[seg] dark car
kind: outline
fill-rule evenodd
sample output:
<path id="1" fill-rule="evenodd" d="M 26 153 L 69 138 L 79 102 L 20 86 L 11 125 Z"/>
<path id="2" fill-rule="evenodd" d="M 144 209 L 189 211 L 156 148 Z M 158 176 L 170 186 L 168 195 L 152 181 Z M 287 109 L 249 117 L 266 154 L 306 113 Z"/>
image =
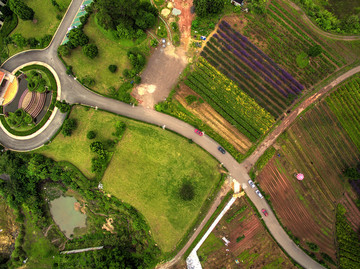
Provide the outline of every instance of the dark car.
<path id="1" fill-rule="evenodd" d="M 268 212 L 264 209 L 262 209 L 262 213 L 266 216 L 268 216 Z"/>
<path id="2" fill-rule="evenodd" d="M 218 148 L 218 150 L 223 154 L 227 153 L 226 152 L 224 149 L 224 147 L 223 149 L 220 145 Z"/>
<path id="3" fill-rule="evenodd" d="M 203 136 L 203 132 L 199 131 L 201 130 L 195 129 L 194 132 L 200 136 Z"/>

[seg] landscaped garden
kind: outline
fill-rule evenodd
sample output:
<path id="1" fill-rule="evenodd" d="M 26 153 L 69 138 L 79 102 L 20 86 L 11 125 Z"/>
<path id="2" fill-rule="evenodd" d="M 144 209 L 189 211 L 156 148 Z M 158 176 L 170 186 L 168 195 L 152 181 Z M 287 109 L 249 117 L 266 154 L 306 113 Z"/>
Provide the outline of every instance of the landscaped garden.
<path id="1" fill-rule="evenodd" d="M 191 143 L 186 139 L 157 127 L 123 118 L 112 114 L 82 107 L 74 107 L 69 117 L 78 121 L 78 127 L 69 138 L 60 134 L 52 143 L 37 151 L 58 161 L 67 161 L 78 167 L 89 179 L 96 177 L 92 171 L 92 158 L 96 155 L 91 152 L 90 145 L 95 141 L 101 141 L 106 147 L 108 139 L 112 139 L 112 133 L 116 131 L 116 123 L 120 121 L 126 124 L 126 130 L 122 140 L 110 150 L 111 160 L 106 170 L 102 181 L 105 191 L 130 204 L 136 208 L 144 215 L 150 226 L 152 235 L 163 252 L 169 252 L 173 250 L 182 238 L 191 228 L 207 198 L 215 189 L 220 180 L 220 175 L 217 169 L 217 161 L 210 156 L 196 145 Z M 195 194 L 189 201 L 182 199 L 180 193 L 181 188 L 189 188 L 188 183 Z M 92 139 L 87 138 L 88 131 L 95 131 L 96 137 Z"/>

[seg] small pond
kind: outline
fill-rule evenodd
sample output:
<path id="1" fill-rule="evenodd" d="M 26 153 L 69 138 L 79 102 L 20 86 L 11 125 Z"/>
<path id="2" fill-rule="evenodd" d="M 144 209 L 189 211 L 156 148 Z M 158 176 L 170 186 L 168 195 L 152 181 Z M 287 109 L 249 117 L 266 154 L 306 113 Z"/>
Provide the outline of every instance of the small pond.
<path id="1" fill-rule="evenodd" d="M 73 197 L 66 197 L 62 196 L 62 197 L 56 199 L 50 202 L 50 208 L 51 214 L 55 222 L 59 227 L 61 231 L 63 231 L 66 237 L 70 238 L 70 235 L 74 233 L 74 229 L 78 227 L 79 228 L 86 227 L 86 215 L 76 210 L 75 209 L 75 203 L 78 201 Z"/>

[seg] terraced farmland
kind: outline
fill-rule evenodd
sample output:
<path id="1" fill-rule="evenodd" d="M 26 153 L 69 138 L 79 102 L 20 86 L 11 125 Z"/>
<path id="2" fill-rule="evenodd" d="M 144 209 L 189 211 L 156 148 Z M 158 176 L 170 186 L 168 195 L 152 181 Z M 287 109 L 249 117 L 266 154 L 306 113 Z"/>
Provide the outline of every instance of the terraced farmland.
<path id="1" fill-rule="evenodd" d="M 271 127 L 275 120 L 267 111 L 262 108 L 240 88 L 232 81 L 218 71 L 203 58 L 200 57 L 195 69 L 184 83 L 203 97 L 206 102 L 210 104 L 215 110 L 238 129 L 252 141 L 255 141 Z"/>
<path id="2" fill-rule="evenodd" d="M 360 151 L 360 76 L 357 75 L 343 85 L 330 95 L 326 100 L 331 109 L 337 117 L 343 127 L 347 132 L 356 146 Z"/>
<path id="3" fill-rule="evenodd" d="M 341 175 L 345 167 L 356 165 L 359 161 L 360 153 L 325 102 L 322 102 L 300 117 L 294 125 L 277 140 L 280 156 L 275 155 L 257 178 L 264 193 L 268 194 L 274 208 L 285 227 L 298 239 L 301 246 L 308 250 L 311 255 L 321 260 L 328 256 L 336 262 L 335 229 L 335 219 L 336 205 L 341 202 L 353 216 L 360 216 L 360 212 L 354 205 L 353 201 L 357 196 L 351 189 L 347 181 L 342 180 Z M 319 252 L 313 252 L 306 243 L 315 243 L 319 248 Z M 305 174 L 305 179 L 300 182 L 293 175 L 299 172 Z M 330 262 L 326 262 L 329 266 L 333 266 Z"/>

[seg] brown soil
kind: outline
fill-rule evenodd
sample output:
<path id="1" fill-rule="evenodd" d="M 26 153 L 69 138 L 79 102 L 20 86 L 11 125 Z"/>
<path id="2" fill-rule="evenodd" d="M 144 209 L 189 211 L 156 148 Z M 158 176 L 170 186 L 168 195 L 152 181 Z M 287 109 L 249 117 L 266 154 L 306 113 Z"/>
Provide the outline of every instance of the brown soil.
<path id="1" fill-rule="evenodd" d="M 6 256 L 10 256 L 10 255 L 14 248 L 15 239 L 17 235 L 18 230 L 18 226 L 16 222 L 15 221 L 15 216 L 13 215 L 13 211 L 7 206 L 5 201 L 0 195 L 0 213 L 1 211 L 0 218 L 0 255 Z"/>
<path id="2" fill-rule="evenodd" d="M 269 195 L 276 212 L 284 226 L 286 227 L 305 244 L 305 241 L 316 243 L 322 251 L 326 253 L 336 260 L 335 252 L 334 239 L 332 234 L 325 235 L 322 231 L 320 226 L 314 221 L 314 216 L 309 213 L 309 209 L 304 205 L 293 188 L 289 179 L 278 170 L 275 160 L 274 158 L 262 171 L 257 178 L 263 189 Z M 311 197 L 306 197 L 307 201 Z M 313 205 L 312 201 L 308 202 Z"/>
<path id="3" fill-rule="evenodd" d="M 357 232 L 360 226 L 360 212 L 359 210 L 353 201 L 350 197 L 348 193 L 346 191 L 345 196 L 341 202 L 345 207 L 347 211 L 346 214 L 346 216 L 349 221 L 353 227 L 353 228 Z"/>
<path id="4" fill-rule="evenodd" d="M 145 69 L 141 76 L 143 82 L 133 90 L 132 94 L 138 101 L 139 105 L 148 108 L 154 108 L 154 105 L 168 97 L 169 94 L 172 88 L 176 83 L 179 76 L 185 67 L 188 61 L 184 50 L 180 47 L 176 48 L 171 45 L 165 48 L 157 47 L 151 56 Z"/>
<path id="5" fill-rule="evenodd" d="M 213 234 L 220 239 L 225 236 L 230 242 L 228 246 L 223 245 L 220 249 L 216 249 L 211 253 L 207 255 L 202 263 L 203 268 L 261 268 L 265 265 L 273 262 L 279 258 L 280 258 L 284 261 L 277 265 L 280 268 L 295 268 L 290 261 L 281 250 L 262 225 L 260 221 L 256 216 L 254 211 L 244 198 L 239 198 L 215 228 Z M 247 206 L 247 209 L 230 222 L 225 221 L 232 216 L 244 205 Z M 249 260 L 240 260 L 239 255 L 245 251 L 252 255 L 257 256 Z M 236 243 L 236 239 L 245 234 L 245 238 Z M 239 260 L 239 264 L 234 263 L 237 258 Z M 197 252 L 201 254 L 201 249 Z"/>
<path id="6" fill-rule="evenodd" d="M 85 205 L 81 205 L 79 202 L 75 202 L 74 204 L 74 208 L 76 211 L 80 211 L 81 213 L 86 214 L 86 209 Z"/>
<path id="7" fill-rule="evenodd" d="M 186 96 L 190 95 L 194 95 L 200 97 L 188 87 L 184 84 L 180 84 L 180 88 L 178 89 L 176 95 L 173 97 L 182 104 L 185 108 L 198 117 L 206 124 L 212 128 L 216 132 L 233 145 L 240 153 L 244 154 L 250 148 L 252 144 L 248 138 L 246 137 L 214 110 L 209 104 L 205 103 L 200 104 L 196 102 L 189 106 L 185 100 Z"/>
<path id="8" fill-rule="evenodd" d="M 174 7 L 180 10 L 181 12 L 178 23 L 180 32 L 181 32 L 181 45 L 184 50 L 187 51 L 190 39 L 191 39 L 191 24 L 195 14 L 191 14 L 190 10 L 192 5 L 192 0 L 173 0 L 174 4 Z"/>
<path id="9" fill-rule="evenodd" d="M 107 220 L 106 218 L 106 222 L 107 223 L 103 224 L 102 229 L 109 231 L 110 233 L 114 233 L 114 226 L 112 225 L 113 221 L 113 219 L 112 218 L 108 218 Z"/>

